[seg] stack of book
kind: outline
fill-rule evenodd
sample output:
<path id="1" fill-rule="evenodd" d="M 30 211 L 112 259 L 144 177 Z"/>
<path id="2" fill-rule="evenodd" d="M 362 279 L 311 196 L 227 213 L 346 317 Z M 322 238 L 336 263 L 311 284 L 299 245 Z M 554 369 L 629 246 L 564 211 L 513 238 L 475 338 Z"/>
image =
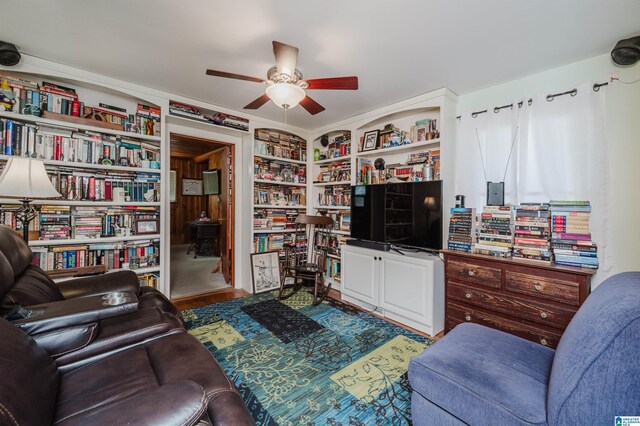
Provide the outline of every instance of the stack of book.
<path id="1" fill-rule="evenodd" d="M 40 226 L 40 239 L 44 240 L 63 239 L 69 239 L 71 234 L 71 225 L 70 210 L 72 209 L 68 206 L 53 206 L 43 205 L 40 210 L 39 218 Z"/>
<path id="2" fill-rule="evenodd" d="M 450 208 L 451 215 L 449 227 L 449 235 L 447 245 L 448 249 L 468 252 L 472 252 L 476 231 L 476 217 L 474 208 Z"/>
<path id="3" fill-rule="evenodd" d="M 591 208 L 589 201 L 550 201 L 552 229 L 552 246 L 555 262 L 562 265 L 583 267 L 597 269 L 599 265 L 597 253 L 597 245 L 592 242 L 589 227 Z"/>
<path id="4" fill-rule="evenodd" d="M 72 211 L 71 222 L 74 238 L 82 239 L 85 238 L 99 238 L 103 233 L 103 221 L 105 210 L 104 208 L 99 208 L 83 206 L 78 206 Z"/>
<path id="5" fill-rule="evenodd" d="M 160 108 L 148 106 L 141 104 L 137 104 L 137 111 L 135 117 L 135 124 L 140 133 L 146 135 L 160 135 L 160 117 L 161 113 Z"/>
<path id="6" fill-rule="evenodd" d="M 543 262 L 550 263 L 552 259 L 552 254 L 550 246 L 551 229 L 549 220 L 550 218 L 549 203 L 523 203 L 514 207 L 515 213 L 515 243 L 513 253 L 514 258 L 524 259 Z"/>
<path id="7" fill-rule="evenodd" d="M 474 246 L 473 252 L 480 254 L 507 258 L 512 256 L 513 240 L 512 206 L 508 205 L 505 206 L 485 206 L 481 215 L 480 224 L 480 228 L 478 236 L 478 241 Z"/>
<path id="8" fill-rule="evenodd" d="M 349 207 L 351 204 L 351 187 L 347 184 L 345 185 L 328 186 L 324 188 L 323 192 L 318 193 L 316 206 L 321 207 Z"/>

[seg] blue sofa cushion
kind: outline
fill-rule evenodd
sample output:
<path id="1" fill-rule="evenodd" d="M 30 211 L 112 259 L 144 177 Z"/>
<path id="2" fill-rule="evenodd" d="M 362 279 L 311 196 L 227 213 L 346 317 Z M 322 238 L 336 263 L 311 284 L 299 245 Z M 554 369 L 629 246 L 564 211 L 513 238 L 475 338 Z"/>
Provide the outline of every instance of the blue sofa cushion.
<path id="1" fill-rule="evenodd" d="M 546 402 L 549 377 L 554 356 L 554 350 L 506 333 L 476 324 L 466 323 L 458 326 L 419 356 L 412 358 L 409 367 L 409 379 L 414 391 L 427 400 L 469 424 L 527 424 L 546 425 Z"/>
<path id="2" fill-rule="evenodd" d="M 640 416 L 640 272 L 629 272 L 616 275 L 603 282 L 590 295 L 574 317 L 559 342 L 551 374 L 548 404 L 548 418 L 550 424 L 613 424 L 615 416 Z"/>

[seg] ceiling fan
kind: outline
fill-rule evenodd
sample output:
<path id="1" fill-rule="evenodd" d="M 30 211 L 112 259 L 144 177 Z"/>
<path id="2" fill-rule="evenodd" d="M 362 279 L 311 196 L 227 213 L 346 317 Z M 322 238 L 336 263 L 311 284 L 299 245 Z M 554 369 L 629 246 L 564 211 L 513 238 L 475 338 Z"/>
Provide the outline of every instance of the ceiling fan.
<path id="1" fill-rule="evenodd" d="M 266 80 L 260 78 L 209 69 L 205 71 L 207 75 L 262 83 L 268 85 L 264 94 L 245 106 L 244 109 L 257 109 L 270 100 L 280 107 L 286 110 L 294 107 L 299 104 L 311 114 L 314 115 L 326 109 L 307 95 L 305 90 L 358 90 L 358 78 L 355 76 L 304 80 L 301 72 L 296 68 L 299 49 L 273 40 L 273 49 L 277 65 L 268 70 Z"/>

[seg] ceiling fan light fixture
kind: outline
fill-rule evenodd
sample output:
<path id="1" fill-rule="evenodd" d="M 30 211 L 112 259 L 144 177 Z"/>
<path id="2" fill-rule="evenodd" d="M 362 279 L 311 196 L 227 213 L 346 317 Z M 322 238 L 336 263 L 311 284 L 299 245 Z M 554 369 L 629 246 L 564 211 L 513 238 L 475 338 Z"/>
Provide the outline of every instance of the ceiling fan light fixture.
<path id="1" fill-rule="evenodd" d="M 266 88 L 266 95 L 278 106 L 284 109 L 289 109 L 298 105 L 306 96 L 305 91 L 300 87 L 294 84 L 288 83 L 275 83 Z"/>

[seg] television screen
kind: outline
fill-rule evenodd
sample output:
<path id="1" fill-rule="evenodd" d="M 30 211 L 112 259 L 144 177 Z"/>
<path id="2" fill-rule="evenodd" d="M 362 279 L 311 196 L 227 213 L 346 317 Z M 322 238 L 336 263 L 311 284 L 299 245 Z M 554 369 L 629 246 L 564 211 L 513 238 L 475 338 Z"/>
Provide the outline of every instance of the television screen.
<path id="1" fill-rule="evenodd" d="M 351 201 L 351 237 L 370 241 L 385 242 L 401 246 L 407 246 L 438 250 L 442 248 L 442 181 L 426 181 L 421 182 L 395 183 L 380 185 L 352 186 Z"/>
<path id="2" fill-rule="evenodd" d="M 204 195 L 220 195 L 220 170 L 218 169 L 203 171 L 203 189 Z"/>

